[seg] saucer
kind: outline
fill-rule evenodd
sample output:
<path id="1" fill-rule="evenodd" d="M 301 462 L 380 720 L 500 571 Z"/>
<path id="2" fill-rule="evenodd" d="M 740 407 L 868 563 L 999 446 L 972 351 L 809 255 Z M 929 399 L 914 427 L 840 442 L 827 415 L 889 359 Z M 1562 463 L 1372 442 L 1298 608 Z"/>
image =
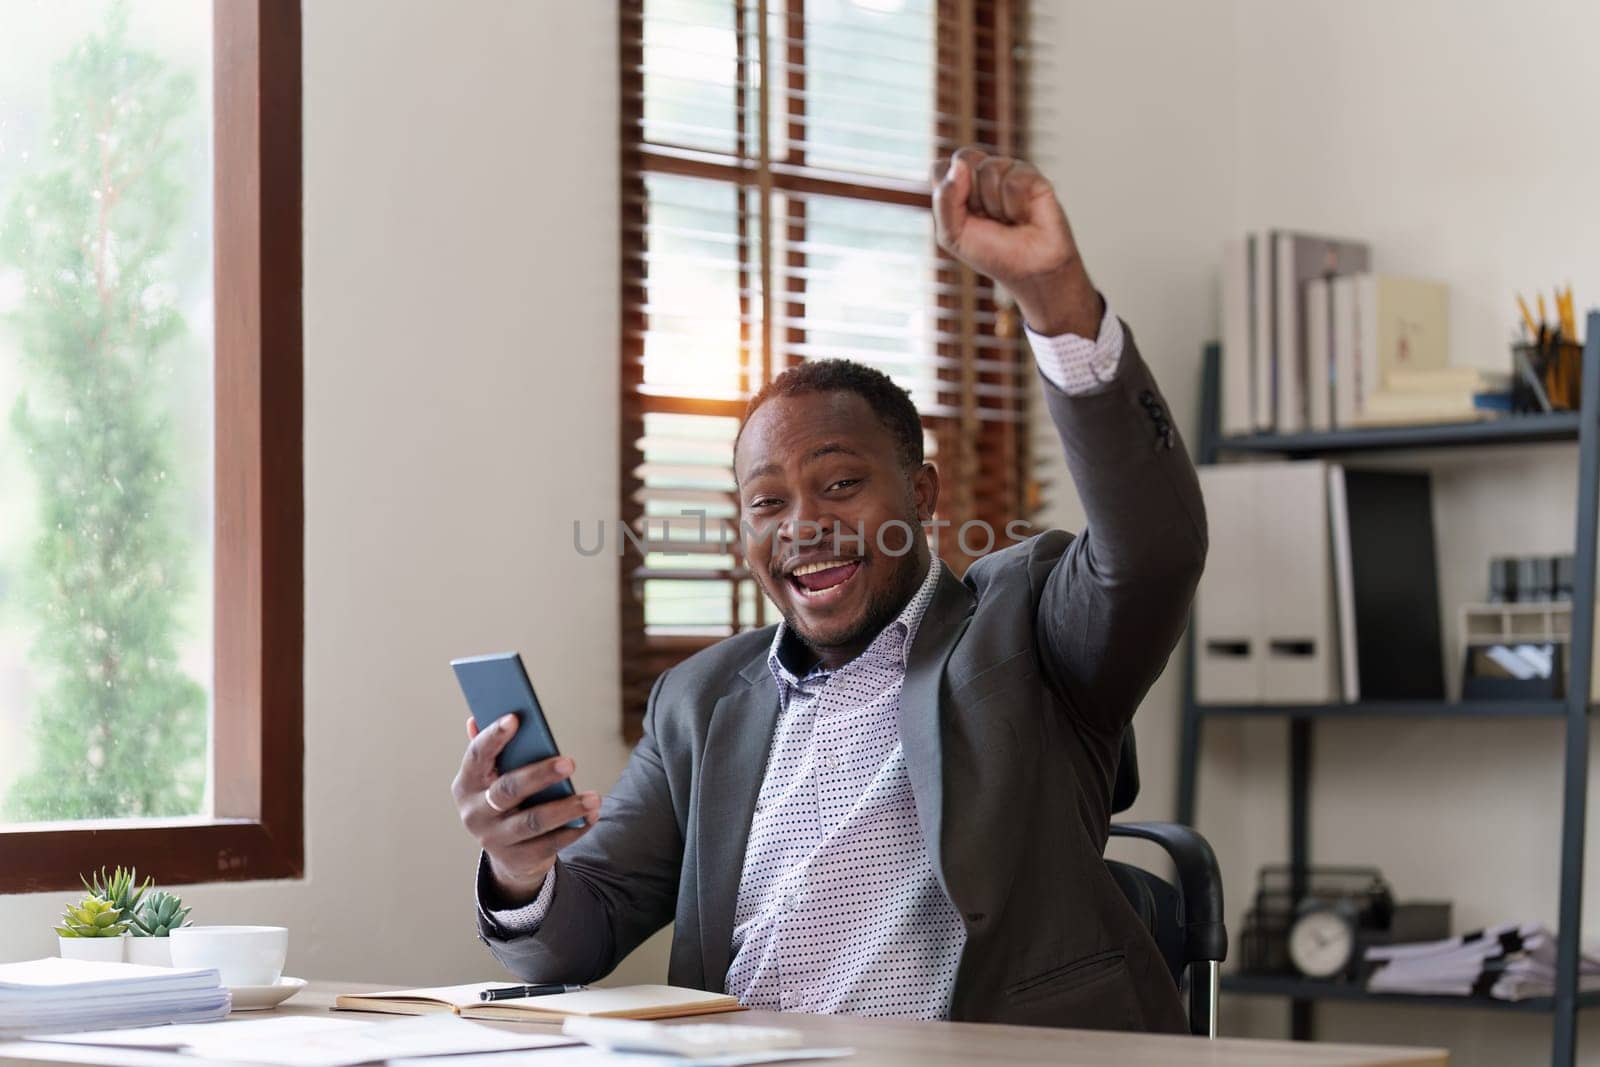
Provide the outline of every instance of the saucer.
<path id="1" fill-rule="evenodd" d="M 230 987 L 232 998 L 232 1011 L 237 1012 L 266 1010 L 274 1008 L 296 994 L 308 984 L 306 979 L 282 976 L 275 985 Z"/>

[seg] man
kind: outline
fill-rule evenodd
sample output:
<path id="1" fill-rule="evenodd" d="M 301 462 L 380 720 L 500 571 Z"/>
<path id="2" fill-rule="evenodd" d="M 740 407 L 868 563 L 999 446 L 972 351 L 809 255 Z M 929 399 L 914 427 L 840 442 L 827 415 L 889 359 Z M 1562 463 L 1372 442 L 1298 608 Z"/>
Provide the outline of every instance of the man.
<path id="1" fill-rule="evenodd" d="M 528 982 L 588 982 L 602 977 L 647 936 L 674 920 L 670 982 L 731 993 L 752 1007 L 1102 1028 L 1184 1030 L 1183 1013 L 1168 970 L 1102 861 L 1120 736 L 1180 635 L 1207 546 L 1197 478 L 1131 336 L 1095 292 L 1050 183 L 1028 164 L 966 148 L 935 167 L 933 199 L 940 245 L 1015 294 L 1044 380 L 1044 392 L 1089 520 L 1077 538 L 1053 530 L 981 559 L 958 581 L 911 532 L 934 516 L 940 485 L 908 396 L 876 372 L 840 360 L 804 365 L 781 376 L 752 400 L 734 450 L 743 549 L 752 573 L 785 621 L 726 639 L 662 674 L 650 697 L 642 739 L 605 805 L 594 792 L 519 811 L 519 801 L 574 772 L 566 756 L 497 777 L 493 759 L 515 728 L 508 720 L 472 737 L 453 788 L 462 822 L 483 847 L 478 886 L 480 933 L 499 959 Z"/>

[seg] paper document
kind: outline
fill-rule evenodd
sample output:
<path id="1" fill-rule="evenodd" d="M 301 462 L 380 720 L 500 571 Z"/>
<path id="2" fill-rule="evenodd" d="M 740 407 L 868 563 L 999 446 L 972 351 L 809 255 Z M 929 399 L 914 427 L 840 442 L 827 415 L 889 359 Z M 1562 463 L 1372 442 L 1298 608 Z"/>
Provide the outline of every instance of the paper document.
<path id="1" fill-rule="evenodd" d="M 307 1035 L 375 1026 L 373 1022 L 343 1018 L 310 1016 L 286 1016 L 280 1017 L 196 1024 L 166 1025 L 80 1033 L 37 1034 L 26 1040 L 51 1043 L 162 1050 L 190 1049 L 204 1055 L 221 1057 L 252 1048 L 259 1042 L 301 1038 Z"/>
<path id="2" fill-rule="evenodd" d="M 575 1039 L 556 1034 L 506 1031 L 446 1014 L 358 1025 L 354 1028 L 292 1035 L 273 1040 L 250 1039 L 247 1044 L 233 1047 L 208 1041 L 200 1051 L 207 1057 L 240 1059 L 283 1067 L 349 1067 L 359 1064 L 408 1058 L 544 1048 L 575 1045 Z"/>
<path id="3" fill-rule="evenodd" d="M 1369 947 L 1365 959 L 1380 966 L 1367 981 L 1368 991 L 1436 995 L 1483 996 L 1512 1001 L 1553 995 L 1557 949 L 1555 935 L 1540 923 L 1504 924 L 1442 941 Z M 1591 948 L 1581 953 L 1579 984 L 1581 991 L 1600 989 L 1600 955 Z"/>
<path id="4" fill-rule="evenodd" d="M 451 1057 L 444 1066 L 438 1060 L 397 1058 L 389 1060 L 389 1067 L 740 1067 L 812 1060 L 837 1059 L 852 1056 L 856 1050 L 849 1048 L 790 1049 L 700 1057 L 613 1052 L 589 1047 L 563 1049 L 558 1055 L 542 1052 L 519 1053 L 513 1052 Z"/>
<path id="5" fill-rule="evenodd" d="M 300 1016 L 194 1025 L 151 1027 L 96 1033 L 36 1037 L 31 1040 L 62 1044 L 105 1046 L 182 1052 L 203 1060 L 233 1060 L 289 1067 L 345 1067 L 406 1057 L 415 1058 L 577 1045 L 576 1039 L 554 1034 L 509 1032 L 446 1014 L 411 1019 L 377 1022 L 336 1017 Z"/>
<path id="6" fill-rule="evenodd" d="M 49 957 L 35 960 L 0 964 L 0 995 L 55 998 L 84 993 L 94 993 L 114 988 L 118 991 L 210 987 L 218 984 L 218 972 L 213 969 L 182 969 L 136 965 L 117 962 L 98 962 Z"/>

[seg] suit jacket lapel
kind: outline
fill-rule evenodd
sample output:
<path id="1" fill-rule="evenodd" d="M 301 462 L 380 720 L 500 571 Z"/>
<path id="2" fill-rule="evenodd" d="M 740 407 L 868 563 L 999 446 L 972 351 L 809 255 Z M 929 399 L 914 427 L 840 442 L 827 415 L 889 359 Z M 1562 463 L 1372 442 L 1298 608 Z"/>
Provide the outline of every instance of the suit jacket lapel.
<path id="1" fill-rule="evenodd" d="M 970 590 L 946 568 L 941 566 L 941 578 L 911 648 L 900 703 L 900 734 L 920 824 L 941 888 L 949 895 L 941 854 L 943 776 L 941 756 L 940 686 L 946 662 L 969 621 L 973 599 Z"/>
<path id="2" fill-rule="evenodd" d="M 696 816 L 697 870 L 704 974 L 710 988 L 725 989 L 736 899 L 753 814 L 764 775 L 778 710 L 778 694 L 763 652 L 741 671 L 734 690 L 717 701 L 707 731 Z"/>

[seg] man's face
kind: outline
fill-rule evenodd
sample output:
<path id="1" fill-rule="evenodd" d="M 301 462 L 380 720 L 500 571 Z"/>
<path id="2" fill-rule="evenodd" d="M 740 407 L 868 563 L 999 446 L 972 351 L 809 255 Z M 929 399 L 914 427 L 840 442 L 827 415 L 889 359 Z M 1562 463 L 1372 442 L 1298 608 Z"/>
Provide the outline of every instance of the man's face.
<path id="1" fill-rule="evenodd" d="M 847 391 L 774 398 L 764 403 L 745 425 L 735 455 L 744 551 L 752 574 L 795 632 L 826 661 L 840 663 L 860 653 L 912 596 L 926 571 L 928 556 L 920 522 L 931 518 L 937 500 L 938 476 L 931 463 L 908 471 L 891 433 L 864 398 Z"/>

